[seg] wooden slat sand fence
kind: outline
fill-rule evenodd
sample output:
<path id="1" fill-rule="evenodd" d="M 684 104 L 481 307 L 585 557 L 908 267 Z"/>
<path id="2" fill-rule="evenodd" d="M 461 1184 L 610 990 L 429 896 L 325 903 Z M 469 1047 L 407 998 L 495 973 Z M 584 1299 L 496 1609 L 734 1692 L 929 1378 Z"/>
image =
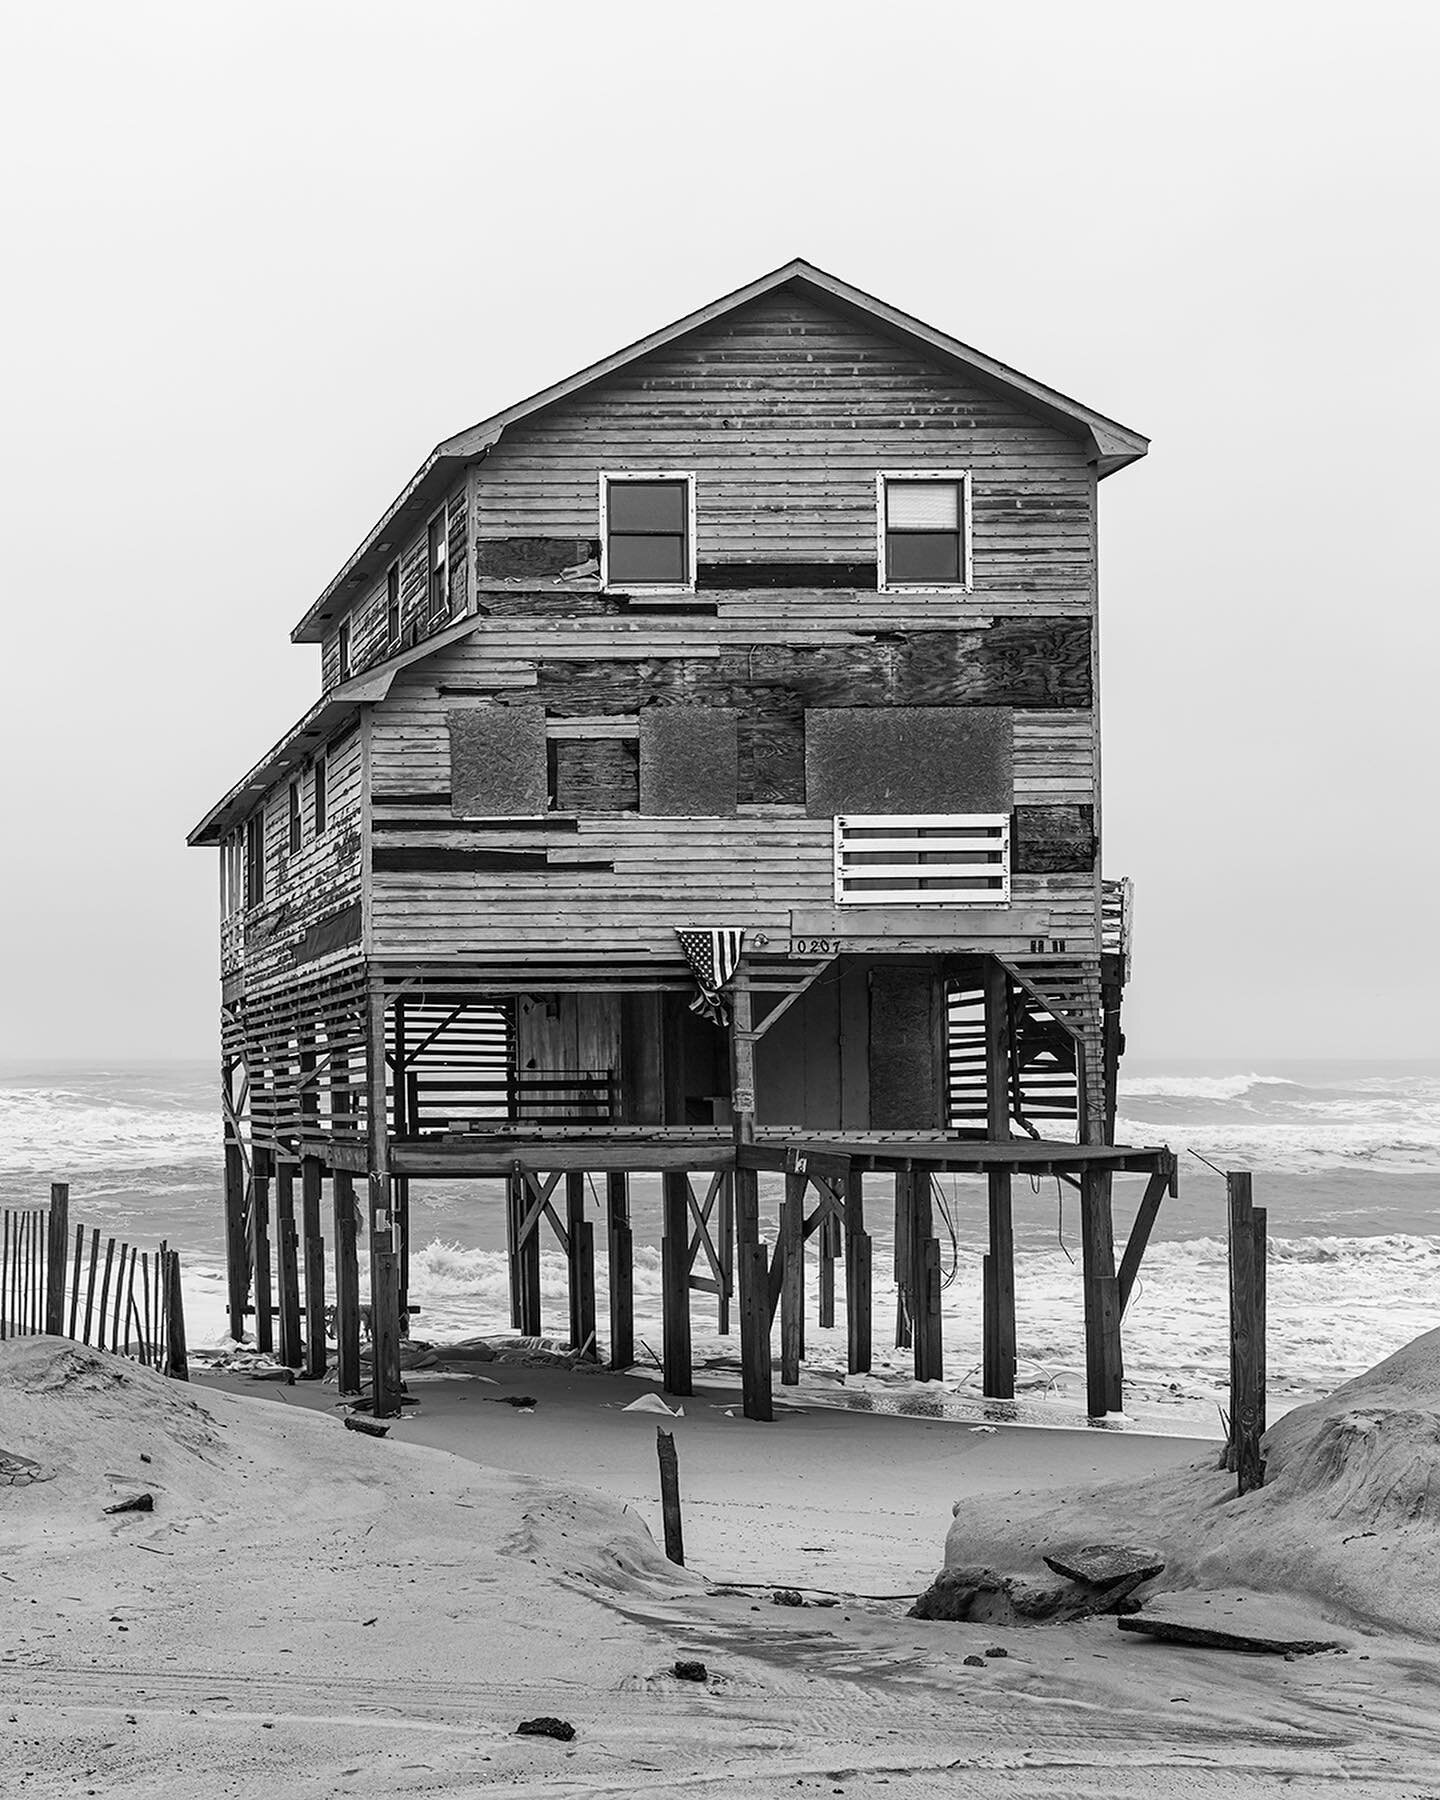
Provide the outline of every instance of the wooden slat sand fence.
<path id="1" fill-rule="evenodd" d="M 163 1242 L 153 1252 L 108 1236 L 103 1242 L 98 1228 L 70 1224 L 68 1183 L 53 1183 L 47 1208 L 5 1208 L 0 1216 L 0 1339 L 29 1335 L 61 1336 L 137 1360 L 175 1379 L 189 1380 L 179 1255 Z"/>

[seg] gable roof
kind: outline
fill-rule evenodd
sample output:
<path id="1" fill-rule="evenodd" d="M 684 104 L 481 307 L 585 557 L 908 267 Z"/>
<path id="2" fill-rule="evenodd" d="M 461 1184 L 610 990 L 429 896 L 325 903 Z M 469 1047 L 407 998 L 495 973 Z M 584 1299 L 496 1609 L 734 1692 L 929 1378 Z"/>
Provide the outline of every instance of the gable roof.
<path id="1" fill-rule="evenodd" d="M 292 642 L 318 642 L 355 593 L 381 570 L 421 527 L 460 473 L 490 452 L 508 427 L 572 396 L 643 357 L 781 288 L 795 291 L 914 347 L 934 363 L 1016 398 L 1029 411 L 1086 442 L 1101 478 L 1145 455 L 1149 439 L 798 258 L 442 442 L 432 452 L 293 630 Z"/>

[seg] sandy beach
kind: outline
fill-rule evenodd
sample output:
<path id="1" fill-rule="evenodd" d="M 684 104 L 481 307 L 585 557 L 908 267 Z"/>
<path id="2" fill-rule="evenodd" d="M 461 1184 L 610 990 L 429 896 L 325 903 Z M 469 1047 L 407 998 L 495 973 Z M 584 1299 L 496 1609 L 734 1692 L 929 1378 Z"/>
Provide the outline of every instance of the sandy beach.
<path id="1" fill-rule="evenodd" d="M 1021 1497 L 1037 1516 L 1099 1480 L 1182 1482 L 1214 1457 L 1208 1445 L 1131 1435 L 961 1426 L 815 1409 L 758 1426 L 731 1416 L 728 1392 L 697 1393 L 671 1423 L 679 1449 L 688 1567 L 678 1571 L 659 1552 L 654 1412 L 622 1410 L 649 1389 L 630 1379 L 500 1365 L 456 1379 L 408 1378 L 421 1405 L 382 1442 L 343 1430 L 332 1388 L 257 1384 L 232 1374 L 183 1386 L 73 1346 L 26 1339 L 0 1347 L 0 1447 L 20 1474 L 0 1503 L 1 1790 L 7 1795 L 219 1796 L 869 1794 L 1161 1795 L 1346 1792 L 1390 1796 L 1434 1793 L 1440 1664 L 1435 1647 L 1353 1618 L 1326 1622 L 1341 1651 L 1292 1661 L 1165 1645 L 1117 1631 L 1115 1618 L 1031 1628 L 910 1620 L 906 1601 L 857 1597 L 912 1594 L 940 1568 L 955 1501 L 996 1525 Z M 542 1714 L 573 1724 L 572 1742 L 515 1735 L 516 1724 Z M 779 1584 L 839 1598 L 838 1605 L 774 1606 Z M 106 1514 L 103 1508 L 147 1491 L 154 1511 Z M 675 1678 L 676 1658 L 705 1662 L 704 1684 Z"/>

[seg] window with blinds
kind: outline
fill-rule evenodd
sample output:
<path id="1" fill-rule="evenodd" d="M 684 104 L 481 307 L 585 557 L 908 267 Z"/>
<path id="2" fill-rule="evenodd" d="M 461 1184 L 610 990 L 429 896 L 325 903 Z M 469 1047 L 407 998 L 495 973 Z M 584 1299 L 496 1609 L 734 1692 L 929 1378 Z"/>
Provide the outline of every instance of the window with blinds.
<path id="1" fill-rule="evenodd" d="M 969 582 L 969 476 L 962 471 L 928 473 L 884 472 L 878 478 L 878 558 L 884 588 L 968 586 Z"/>
<path id="2" fill-rule="evenodd" d="M 602 475 L 600 479 L 601 505 L 602 578 L 604 585 L 689 591 L 694 587 L 694 477 L 687 473 Z"/>
<path id="3" fill-rule="evenodd" d="M 1010 896 L 1008 815 L 837 815 L 834 825 L 834 876 L 836 904 L 917 905 L 1006 905 Z"/>

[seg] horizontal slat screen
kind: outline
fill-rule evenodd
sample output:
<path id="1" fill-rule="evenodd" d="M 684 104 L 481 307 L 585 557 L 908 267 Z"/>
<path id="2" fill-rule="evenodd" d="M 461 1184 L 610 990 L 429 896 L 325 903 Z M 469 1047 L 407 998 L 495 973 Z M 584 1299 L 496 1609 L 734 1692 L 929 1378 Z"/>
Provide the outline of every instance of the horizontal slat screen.
<path id="1" fill-rule="evenodd" d="M 993 906 L 1009 903 L 1009 818 L 1004 814 L 959 816 L 923 815 L 837 815 L 834 830 L 835 895 L 837 903 L 938 905 L 979 904 Z"/>

